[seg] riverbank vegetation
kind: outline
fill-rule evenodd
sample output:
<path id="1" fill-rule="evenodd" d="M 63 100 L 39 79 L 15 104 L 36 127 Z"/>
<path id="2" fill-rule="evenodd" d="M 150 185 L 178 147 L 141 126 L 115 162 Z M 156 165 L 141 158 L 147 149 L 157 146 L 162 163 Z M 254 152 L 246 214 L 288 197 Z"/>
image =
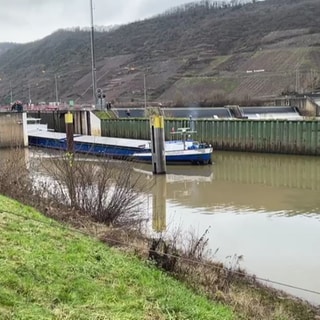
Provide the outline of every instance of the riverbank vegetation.
<path id="1" fill-rule="evenodd" d="M 212 301 L 214 310 L 223 310 L 225 319 L 233 318 L 230 309 L 217 307 L 217 302 L 227 305 L 233 310 L 235 319 L 306 319 L 314 319 L 319 314 L 319 310 L 305 302 L 264 286 L 238 268 L 237 256 L 228 267 L 212 262 L 206 247 L 207 241 L 206 235 L 185 234 L 165 235 L 150 239 L 144 234 L 143 203 L 139 195 L 151 186 L 143 186 L 139 181 L 139 176 L 132 172 L 131 164 L 91 158 L 75 158 L 59 154 L 53 157 L 38 158 L 28 163 L 18 150 L 17 155 L 2 161 L 0 168 L 0 193 L 32 206 L 50 217 L 106 243 L 106 247 L 96 243 L 98 255 L 83 255 L 76 258 L 77 266 L 71 264 L 47 269 L 40 267 L 41 275 L 34 274 L 31 267 L 26 274 L 28 278 L 32 277 L 41 281 L 59 270 L 87 270 L 88 274 L 74 276 L 63 274 L 68 281 L 60 284 L 68 296 L 63 303 L 63 310 L 69 310 L 74 304 L 72 289 L 76 286 L 76 294 L 81 301 L 80 292 L 86 296 L 93 294 L 94 298 L 89 296 L 87 302 L 81 302 L 94 313 L 101 309 L 104 302 L 99 299 L 104 295 L 99 282 L 98 287 L 87 286 L 79 287 L 82 276 L 103 279 L 107 277 L 96 271 L 101 260 L 102 251 L 117 256 L 109 264 L 125 273 L 124 279 L 113 270 L 105 282 L 112 287 L 113 282 L 120 286 L 125 298 L 118 296 L 111 298 L 112 292 L 106 293 L 109 298 L 108 303 L 119 312 L 128 304 L 132 307 L 126 316 L 107 319 L 137 319 L 130 312 L 141 312 L 139 319 L 201 319 L 202 315 L 207 315 L 207 306 L 200 312 L 197 304 L 180 298 L 182 303 L 188 304 L 190 309 L 198 309 L 200 317 L 179 309 L 168 309 L 161 294 L 153 288 L 148 287 L 149 295 L 137 290 L 139 278 L 145 285 L 145 281 L 136 275 L 147 265 L 159 278 L 164 277 L 163 272 L 155 271 L 154 266 L 166 272 L 199 294 L 204 295 Z M 61 226 L 50 221 L 57 228 L 52 228 L 39 238 L 37 238 L 39 231 L 28 231 L 30 227 L 22 224 L 25 219 L 11 221 L 7 212 L 30 214 L 38 219 L 45 219 L 31 210 L 15 204 L 16 208 L 12 209 L 12 202 L 2 197 L 0 203 L 5 219 L 1 226 L 7 233 L 3 242 L 12 234 L 17 233 L 12 224 L 29 235 L 29 243 L 36 244 L 42 239 L 47 239 L 49 257 L 45 246 L 34 254 L 28 246 L 21 249 L 26 254 L 37 255 L 37 259 L 47 261 L 51 255 L 57 259 L 58 253 L 53 252 L 52 246 L 61 248 L 61 252 L 69 252 L 65 243 L 48 246 L 60 233 Z M 20 250 L 14 248 L 16 242 L 20 244 L 26 242 L 22 238 L 16 239 L 11 239 L 15 243 L 6 242 L 3 246 L 8 248 L 6 255 Z M 53 278 L 45 284 L 49 294 L 60 280 Z M 132 291 L 137 295 L 142 294 L 139 304 L 134 296 L 132 305 L 127 293 Z M 117 266 L 120 257 L 133 261 L 134 267 L 127 264 Z M 180 284 L 176 287 L 164 289 L 168 295 L 171 291 L 179 297 Z M 4 257 L 9 265 L 16 262 L 12 255 Z M 95 252 L 79 244 L 79 248 L 85 252 Z M 78 235 L 67 234 L 66 239 L 73 238 L 78 240 Z M 133 277 L 129 279 L 127 273 L 131 269 L 138 271 L 132 273 Z M 134 282 L 134 289 L 128 289 L 125 284 Z M 94 300 L 98 310 L 91 309 L 90 304 Z M 53 299 L 52 295 L 47 296 L 41 291 L 46 301 Z M 73 258 L 64 256 L 64 260 L 71 263 Z M 9 314 L 16 308 L 13 306 L 5 311 Z M 6 275 L 11 269 L 3 269 L 1 274 Z M 147 310 L 151 312 L 147 318 L 148 313 L 141 314 Z M 54 299 L 51 304 L 60 303 Z M 115 300 L 120 302 L 116 307 Z M 25 265 L 24 261 L 17 265 Z M 94 240 L 86 239 L 87 243 Z M 107 270 L 110 265 L 104 265 Z M 217 317 L 212 319 L 219 319 L 219 311 Z M 30 266 L 37 264 L 30 262 Z M 209 319 L 208 315 L 202 319 Z M 140 258 L 140 263 L 135 258 Z M 31 289 L 27 286 L 28 293 Z"/>
<path id="2" fill-rule="evenodd" d="M 30 207 L 26 207 L 0 195 L 0 210 L 1 214 L 0 239 L 2 249 L 0 255 L 0 319 L 7 319 L 113 319 L 216 319 L 220 320 L 234 319 L 231 308 L 210 301 L 203 296 L 197 295 L 180 283 L 157 269 L 138 260 L 134 255 L 121 253 L 88 236 L 64 228 L 59 224 L 41 215 Z"/>

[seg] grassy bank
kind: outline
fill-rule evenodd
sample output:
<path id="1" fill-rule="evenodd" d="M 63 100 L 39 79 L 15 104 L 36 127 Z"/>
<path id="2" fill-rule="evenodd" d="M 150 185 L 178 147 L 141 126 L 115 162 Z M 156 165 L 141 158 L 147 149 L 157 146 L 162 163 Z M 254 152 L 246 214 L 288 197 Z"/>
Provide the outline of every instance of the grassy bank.
<path id="1" fill-rule="evenodd" d="M 30 207 L 26 207 L 0 195 L 0 241 L 1 245 L 0 260 L 0 319 L 7 319 L 151 319 L 236 319 L 230 308 L 211 302 L 187 289 L 184 285 L 176 281 L 131 255 L 122 253 L 80 233 L 69 231 L 56 222 L 43 216 Z"/>

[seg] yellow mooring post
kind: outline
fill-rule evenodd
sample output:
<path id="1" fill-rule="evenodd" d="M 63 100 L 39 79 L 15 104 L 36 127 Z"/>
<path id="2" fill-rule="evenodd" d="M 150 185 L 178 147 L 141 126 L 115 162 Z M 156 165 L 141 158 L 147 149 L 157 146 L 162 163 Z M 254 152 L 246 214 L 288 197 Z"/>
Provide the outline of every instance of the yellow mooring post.
<path id="1" fill-rule="evenodd" d="M 69 112 L 65 114 L 66 133 L 67 147 L 67 153 L 68 153 L 73 156 L 74 151 L 74 147 L 73 130 L 73 117 L 72 113 Z"/>
<path id="2" fill-rule="evenodd" d="M 166 172 L 165 144 L 164 123 L 164 116 L 152 116 L 150 120 L 150 128 L 151 142 L 152 162 L 153 174 L 165 174 Z"/>

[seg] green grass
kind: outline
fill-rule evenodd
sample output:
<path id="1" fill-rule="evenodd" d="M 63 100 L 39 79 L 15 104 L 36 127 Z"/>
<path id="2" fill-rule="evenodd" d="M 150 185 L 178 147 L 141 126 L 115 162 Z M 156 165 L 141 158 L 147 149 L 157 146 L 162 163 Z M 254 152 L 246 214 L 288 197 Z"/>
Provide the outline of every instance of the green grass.
<path id="1" fill-rule="evenodd" d="M 182 284 L 140 261 L 136 257 L 119 252 L 115 249 L 109 248 L 102 243 L 79 233 L 68 230 L 54 221 L 48 219 L 29 207 L 25 207 L 10 199 L 0 196 L 0 319 L 115 319 L 220 319 L 226 320 L 234 318 L 230 308 L 213 303 L 189 290 Z M 43 224 L 29 219 L 30 218 L 42 221 Z M 13 215 L 7 212 L 16 213 L 25 217 Z"/>

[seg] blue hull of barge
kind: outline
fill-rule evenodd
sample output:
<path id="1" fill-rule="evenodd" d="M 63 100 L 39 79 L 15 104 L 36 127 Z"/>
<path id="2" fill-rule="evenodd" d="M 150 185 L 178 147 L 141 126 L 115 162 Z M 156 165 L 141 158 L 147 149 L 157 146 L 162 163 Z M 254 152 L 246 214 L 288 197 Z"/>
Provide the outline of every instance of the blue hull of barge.
<path id="1" fill-rule="evenodd" d="M 88 143 L 78 142 L 74 142 L 74 148 L 75 152 L 83 153 L 87 154 L 96 155 L 108 156 L 113 157 L 131 157 L 134 153 L 138 153 L 145 152 L 145 149 L 133 148 L 117 146 L 113 146 Z M 67 143 L 66 139 L 53 139 L 38 137 L 29 136 L 29 145 L 38 147 L 55 149 L 60 150 L 67 150 Z"/>
<path id="2" fill-rule="evenodd" d="M 146 162 L 151 163 L 152 161 L 151 151 L 149 149 L 138 147 L 134 147 L 118 145 L 112 145 L 90 142 L 76 141 L 75 137 L 74 144 L 74 151 L 80 153 L 118 158 L 127 159 L 131 158 L 132 159 L 141 162 Z M 191 154 L 183 154 L 183 153 L 172 155 L 166 155 L 166 163 L 187 164 L 211 164 L 211 153 L 198 153 L 195 151 Z M 67 150 L 67 143 L 66 138 L 58 138 L 44 137 L 37 135 L 29 135 L 29 146 L 62 150 Z"/>
<path id="3" fill-rule="evenodd" d="M 182 163 L 195 164 L 211 164 L 211 154 L 194 154 L 192 155 L 173 155 L 175 156 L 166 155 L 166 162 L 169 163 L 184 164 Z M 152 161 L 152 156 L 137 156 L 136 159 L 140 162 L 144 162 L 151 163 Z"/>

